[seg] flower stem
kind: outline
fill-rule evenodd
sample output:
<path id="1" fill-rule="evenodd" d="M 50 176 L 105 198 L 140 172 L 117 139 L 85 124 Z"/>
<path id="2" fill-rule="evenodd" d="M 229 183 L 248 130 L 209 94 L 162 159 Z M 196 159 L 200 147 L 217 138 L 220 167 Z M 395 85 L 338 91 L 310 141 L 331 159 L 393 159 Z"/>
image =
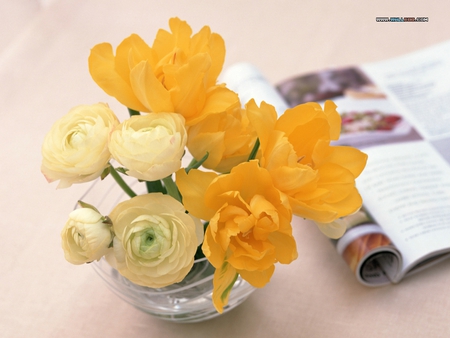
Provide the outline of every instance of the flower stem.
<path id="1" fill-rule="evenodd" d="M 136 194 L 128 185 L 123 179 L 120 175 L 110 163 L 110 173 L 111 175 L 122 189 L 124 190 L 124 192 L 128 194 L 131 198 L 136 196 Z"/>
<path id="2" fill-rule="evenodd" d="M 156 180 L 158 181 L 146 181 L 145 184 L 146 182 L 147 191 L 150 193 L 155 192 L 159 192 L 166 193 L 166 191 L 161 182 L 161 180 Z"/>
<path id="3" fill-rule="evenodd" d="M 173 180 L 171 175 L 162 179 L 164 183 L 166 190 L 167 190 L 167 194 L 171 196 L 180 202 L 182 202 L 182 199 L 179 191 L 178 188 Z"/>
<path id="4" fill-rule="evenodd" d="M 260 144 L 259 138 L 257 138 L 254 146 L 249 156 L 247 161 L 249 161 L 255 159 L 257 153 L 259 148 Z"/>

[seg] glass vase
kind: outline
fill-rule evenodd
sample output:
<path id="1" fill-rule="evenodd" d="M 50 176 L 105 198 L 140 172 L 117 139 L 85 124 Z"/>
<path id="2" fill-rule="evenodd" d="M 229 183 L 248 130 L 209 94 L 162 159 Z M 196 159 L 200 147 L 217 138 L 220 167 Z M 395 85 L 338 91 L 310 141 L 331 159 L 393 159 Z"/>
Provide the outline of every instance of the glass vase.
<path id="1" fill-rule="evenodd" d="M 220 315 L 215 309 L 212 302 L 213 276 L 215 269 L 206 258 L 197 259 L 190 271 L 183 281 L 163 288 L 149 288 L 135 284 L 124 277 L 104 259 L 90 264 L 111 290 L 122 299 L 142 311 L 158 318 L 179 323 L 190 323 L 204 321 Z M 114 181 L 108 180 L 94 182 L 88 190 L 80 199 L 84 202 L 94 205 L 102 214 L 106 215 L 120 202 L 129 198 Z M 230 295 L 228 304 L 224 308 L 223 314 L 241 304 L 241 303 L 256 289 L 239 276 L 234 285 Z M 145 185 L 137 180 L 128 182 L 135 192 L 139 194 L 146 193 Z"/>
<path id="2" fill-rule="evenodd" d="M 166 320 L 183 323 L 190 323 L 204 321 L 220 315 L 215 309 L 212 303 L 212 282 L 214 271 L 214 267 L 204 258 L 196 260 L 193 267 L 183 281 L 166 287 L 157 289 L 140 286 L 133 283 L 122 276 L 103 259 L 98 262 L 91 263 L 94 269 L 107 285 L 116 295 L 136 308 L 153 316 Z M 245 281 L 238 277 L 231 292 L 228 304 L 224 309 L 224 313 L 232 309 L 242 303 L 255 289 Z"/>

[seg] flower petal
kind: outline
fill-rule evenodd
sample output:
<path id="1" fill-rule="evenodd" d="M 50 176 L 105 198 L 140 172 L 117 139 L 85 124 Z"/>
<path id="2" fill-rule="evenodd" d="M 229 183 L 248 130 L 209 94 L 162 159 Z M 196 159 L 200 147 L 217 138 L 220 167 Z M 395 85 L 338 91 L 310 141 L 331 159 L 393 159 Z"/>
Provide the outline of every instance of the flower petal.
<path id="1" fill-rule="evenodd" d="M 145 107 L 145 109 L 140 111 L 155 112 L 174 112 L 174 108 L 169 93 L 159 80 L 156 77 L 148 61 L 142 61 L 131 70 L 130 75 L 131 86 L 136 96 Z"/>
<path id="2" fill-rule="evenodd" d="M 217 174 L 213 172 L 205 172 L 195 169 L 190 170 L 188 175 L 183 168 L 176 172 L 176 182 L 182 196 L 184 205 L 189 212 L 196 217 L 207 220 L 211 219 L 214 215 L 214 211 L 207 207 L 205 203 L 205 193 L 210 184 L 217 176 Z"/>
<path id="3" fill-rule="evenodd" d="M 109 43 L 104 43 L 94 46 L 92 49 L 88 60 L 90 73 L 95 82 L 109 95 L 113 96 L 121 103 L 128 107 L 138 111 L 146 111 L 146 109 L 139 101 L 133 92 L 128 79 L 124 79 L 117 71 L 114 57 L 112 47 Z"/>
<path id="4" fill-rule="evenodd" d="M 213 281 L 213 293 L 212 297 L 213 303 L 216 309 L 220 313 L 222 313 L 224 305 L 228 303 L 229 295 L 234 284 L 238 276 L 237 272 L 231 265 L 224 261 L 222 265 L 215 270 Z"/>

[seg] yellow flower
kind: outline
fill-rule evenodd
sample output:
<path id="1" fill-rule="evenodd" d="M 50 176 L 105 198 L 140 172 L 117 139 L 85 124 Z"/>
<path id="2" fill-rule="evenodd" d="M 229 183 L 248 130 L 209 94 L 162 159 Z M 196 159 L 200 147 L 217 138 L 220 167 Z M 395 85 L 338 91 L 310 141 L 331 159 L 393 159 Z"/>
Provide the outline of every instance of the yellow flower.
<path id="1" fill-rule="evenodd" d="M 108 249 L 113 239 L 113 235 L 110 224 L 106 223 L 104 217 L 95 210 L 88 208 L 82 208 L 73 210 L 69 215 L 69 219 L 66 223 L 61 233 L 62 242 L 62 246 L 66 260 L 73 264 L 82 264 L 98 260 L 108 252 Z"/>
<path id="2" fill-rule="evenodd" d="M 111 157 L 108 147 L 108 137 L 110 132 L 119 122 L 117 118 L 107 105 L 102 103 L 90 105 L 81 105 L 73 108 L 63 117 L 54 124 L 49 132 L 45 137 L 42 147 L 42 160 L 41 171 L 49 182 L 60 180 L 57 188 L 66 188 L 75 183 L 80 183 L 93 180 L 100 176 L 107 165 Z"/>
<path id="3" fill-rule="evenodd" d="M 216 81 L 223 65 L 225 54 L 225 48 L 223 40 L 220 35 L 211 32 L 208 26 L 203 27 L 199 32 L 193 35 L 191 28 L 186 22 L 173 17 L 169 22 L 171 32 L 159 30 L 152 47 L 148 46 L 138 35 L 134 34 L 124 40 L 117 48 L 115 57 L 110 43 L 97 44 L 91 51 L 89 58 L 89 70 L 94 81 L 108 94 L 115 97 L 124 105 L 135 110 L 145 112 L 175 112 L 184 116 L 187 125 L 192 125 L 209 113 L 221 112 L 238 101 L 237 95 L 223 86 L 216 85 Z"/>
<path id="4" fill-rule="evenodd" d="M 182 281 L 193 265 L 196 249 L 203 241 L 203 225 L 199 220 L 186 213 L 183 205 L 168 195 L 164 195 L 160 193 L 153 193 L 138 196 L 117 205 L 110 215 L 116 236 L 113 241 L 115 264 L 119 272 L 125 277 L 134 283 L 153 288 L 159 288 Z"/>
<path id="5" fill-rule="evenodd" d="M 269 282 L 276 262 L 287 264 L 297 258 L 296 244 L 293 237 L 290 223 L 292 214 L 288 199 L 273 186 L 270 174 L 255 161 L 245 162 L 233 168 L 229 174 L 218 176 L 214 173 L 191 170 L 187 175 L 184 170 L 177 171 L 177 181 L 185 206 L 190 213 L 197 217 L 210 220 L 206 232 L 202 249 L 207 258 L 216 269 L 214 276 L 213 302 L 218 311 L 222 312 L 228 300 L 229 293 L 238 273 L 254 287 L 262 287 Z"/>
<path id="6" fill-rule="evenodd" d="M 340 131 L 340 117 L 333 102 L 327 101 L 323 110 L 318 103 L 303 104 L 288 110 L 277 120 L 277 115 L 273 107 L 263 102 L 259 108 L 252 99 L 247 105 L 247 112 L 251 123 L 255 126 L 261 145 L 261 165 L 268 170 L 276 187 L 281 191 L 288 195 L 294 213 L 302 217 L 319 222 L 321 230 L 331 237 L 339 237 L 345 231 L 345 227 L 334 221 L 358 210 L 361 206 L 362 200 L 355 186 L 355 178 L 359 176 L 366 164 L 367 155 L 354 148 L 345 146 L 331 146 L 329 141 L 338 139 Z"/>
<path id="7" fill-rule="evenodd" d="M 229 172 L 233 167 L 242 162 L 247 160 L 256 139 L 256 132 L 249 124 L 245 111 L 239 107 L 219 113 L 210 115 L 200 122 L 188 129 L 188 138 L 187 147 L 195 159 L 200 160 L 206 153 L 210 153 L 207 159 L 203 164 L 204 167 L 220 172 Z"/>
<path id="8" fill-rule="evenodd" d="M 180 168 L 182 158 L 187 140 L 183 117 L 177 114 L 171 113 L 151 113 L 146 115 L 133 116 L 115 128 L 111 134 L 109 148 L 113 157 L 121 164 L 128 169 L 127 175 L 143 180 L 152 181 L 158 180 L 168 176 Z"/>

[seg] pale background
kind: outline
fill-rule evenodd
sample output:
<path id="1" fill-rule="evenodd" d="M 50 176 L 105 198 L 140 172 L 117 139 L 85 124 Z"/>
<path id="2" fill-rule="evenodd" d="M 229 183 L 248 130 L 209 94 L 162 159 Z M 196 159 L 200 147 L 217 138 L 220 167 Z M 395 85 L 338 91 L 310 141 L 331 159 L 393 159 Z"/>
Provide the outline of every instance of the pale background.
<path id="1" fill-rule="evenodd" d="M 328 67 L 383 60 L 450 39 L 449 1 L 373 1 L 205 0 L 167 1 L 145 0 L 2 0 L 0 7 L 0 157 L 3 161 L 0 170 L 1 183 L 0 280 L 0 337 L 446 337 L 450 336 L 450 260 L 409 278 L 398 285 L 379 288 L 368 288 L 358 284 L 327 239 L 313 225 L 297 221 L 294 225 L 300 259 L 288 266 L 278 266 L 270 284 L 252 294 L 248 300 L 230 313 L 200 324 L 179 325 L 158 320 L 136 310 L 110 292 L 89 266 L 73 266 L 65 262 L 60 245 L 59 233 L 76 200 L 87 187 L 81 184 L 66 190 L 55 190 L 55 185 L 48 185 L 40 173 L 40 147 L 43 137 L 54 121 L 75 105 L 108 102 L 121 118 L 125 117 L 123 108 L 99 89 L 89 76 L 87 62 L 90 48 L 100 42 L 108 41 L 115 45 L 135 31 L 151 44 L 158 28 L 168 28 L 168 19 L 175 15 L 189 22 L 195 31 L 205 24 L 224 37 L 227 48 L 226 66 L 241 61 L 253 62 L 273 84 L 291 76 Z M 429 23 L 376 23 L 376 16 L 428 16 Z"/>

